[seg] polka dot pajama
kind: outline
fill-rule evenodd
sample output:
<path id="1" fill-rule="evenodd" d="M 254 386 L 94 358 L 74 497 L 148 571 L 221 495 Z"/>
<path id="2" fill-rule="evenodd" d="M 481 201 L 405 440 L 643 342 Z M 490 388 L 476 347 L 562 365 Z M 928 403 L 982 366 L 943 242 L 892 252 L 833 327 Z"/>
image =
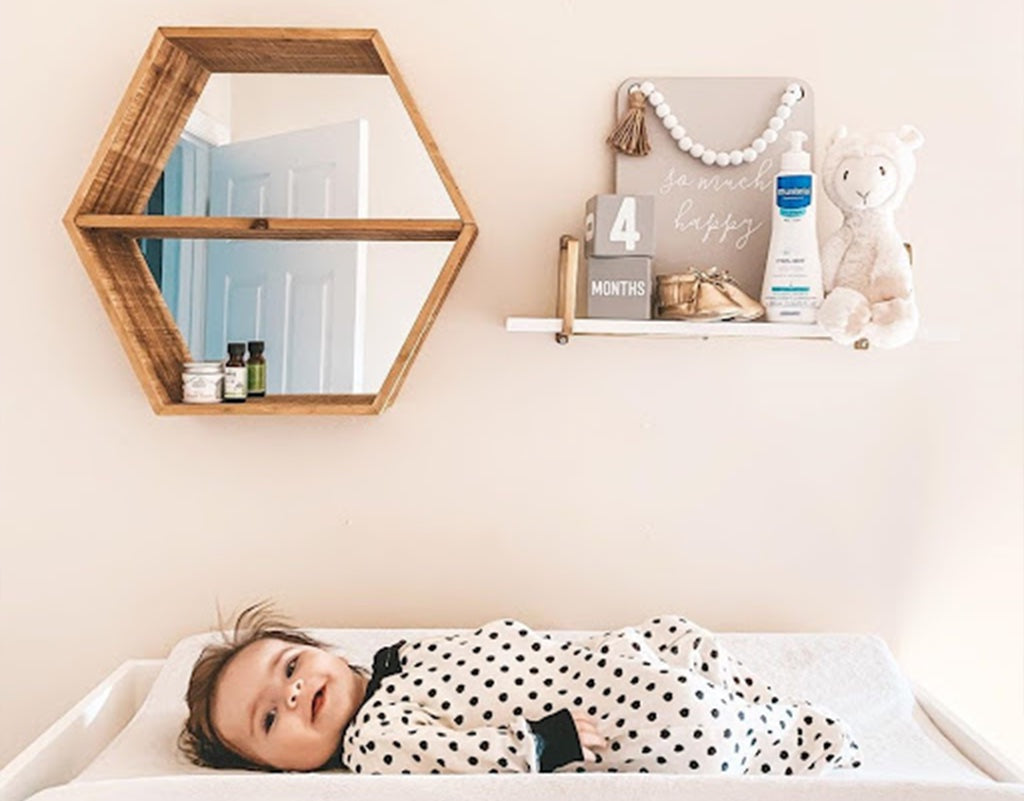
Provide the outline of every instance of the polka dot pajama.
<path id="1" fill-rule="evenodd" d="M 820 773 L 839 766 L 857 766 L 856 746 L 844 724 L 814 706 L 777 697 L 769 685 L 724 651 L 712 634 L 680 616 L 660 616 L 639 625 L 568 643 L 536 632 L 516 620 L 494 621 L 474 631 L 398 644 L 378 653 L 370 693 L 342 736 L 342 764 L 358 773 L 456 773 L 576 771 L 794 775 Z M 609 745 L 597 751 L 597 761 L 584 763 L 569 711 L 591 717 Z M 381 670 L 383 652 L 390 651 L 391 666 Z"/>

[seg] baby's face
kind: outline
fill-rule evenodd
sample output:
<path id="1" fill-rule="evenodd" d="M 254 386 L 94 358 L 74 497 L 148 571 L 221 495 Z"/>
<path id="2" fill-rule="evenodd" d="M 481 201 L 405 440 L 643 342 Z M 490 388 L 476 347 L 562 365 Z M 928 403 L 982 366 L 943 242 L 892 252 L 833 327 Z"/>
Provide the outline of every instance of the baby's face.
<path id="1" fill-rule="evenodd" d="M 338 750 L 343 730 L 363 701 L 364 683 L 342 658 L 317 648 L 270 638 L 256 641 L 243 649 L 226 666 L 216 685 L 211 710 L 212 724 L 225 743 L 236 752 L 254 762 L 283 770 L 314 770 L 324 765 Z"/>

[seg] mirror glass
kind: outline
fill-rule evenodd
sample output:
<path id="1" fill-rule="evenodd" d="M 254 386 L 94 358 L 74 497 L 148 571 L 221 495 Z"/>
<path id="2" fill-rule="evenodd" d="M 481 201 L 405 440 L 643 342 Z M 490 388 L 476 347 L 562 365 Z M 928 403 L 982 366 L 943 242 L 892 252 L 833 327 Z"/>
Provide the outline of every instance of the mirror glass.
<path id="1" fill-rule="evenodd" d="M 228 342 L 264 341 L 268 394 L 374 394 L 379 391 L 453 247 L 453 242 L 392 242 L 147 239 L 138 244 L 194 360 L 225 360 Z"/>
<path id="2" fill-rule="evenodd" d="M 459 217 L 388 75 L 250 74 L 212 73 L 149 202 L 146 213 L 163 215 L 327 218 L 402 218 L 453 219 Z"/>

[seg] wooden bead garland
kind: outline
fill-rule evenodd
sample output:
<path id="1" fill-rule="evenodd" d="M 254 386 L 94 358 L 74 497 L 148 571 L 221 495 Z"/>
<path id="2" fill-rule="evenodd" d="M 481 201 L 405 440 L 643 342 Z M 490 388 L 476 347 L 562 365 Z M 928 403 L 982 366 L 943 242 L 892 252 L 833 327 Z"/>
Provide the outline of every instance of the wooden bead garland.
<path id="1" fill-rule="evenodd" d="M 630 155 L 648 155 L 650 147 L 643 118 L 644 109 L 643 98 L 653 107 L 656 115 L 660 119 L 679 149 L 707 165 L 734 166 L 754 162 L 778 137 L 791 115 L 793 106 L 806 95 L 803 89 L 797 81 L 789 84 L 780 99 L 780 103 L 761 134 L 745 148 L 729 150 L 712 149 L 700 142 L 694 141 L 685 128 L 673 113 L 669 104 L 650 80 L 629 87 L 629 100 L 627 112 L 607 141 L 620 152 Z"/>

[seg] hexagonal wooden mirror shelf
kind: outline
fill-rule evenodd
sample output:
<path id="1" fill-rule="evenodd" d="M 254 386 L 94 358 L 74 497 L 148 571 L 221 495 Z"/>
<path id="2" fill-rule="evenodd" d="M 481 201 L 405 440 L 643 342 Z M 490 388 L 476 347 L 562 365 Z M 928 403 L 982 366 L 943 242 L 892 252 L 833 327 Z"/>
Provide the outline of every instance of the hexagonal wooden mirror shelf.
<path id="1" fill-rule="evenodd" d="M 477 226 L 379 33 L 372 30 L 265 28 L 158 28 L 66 215 L 64 223 L 154 409 L 158 414 L 377 414 L 392 403 L 475 238 Z M 225 359 L 227 342 L 263 341 L 266 349 L 266 395 L 237 403 L 183 403 L 182 372 L 186 362 Z"/>

